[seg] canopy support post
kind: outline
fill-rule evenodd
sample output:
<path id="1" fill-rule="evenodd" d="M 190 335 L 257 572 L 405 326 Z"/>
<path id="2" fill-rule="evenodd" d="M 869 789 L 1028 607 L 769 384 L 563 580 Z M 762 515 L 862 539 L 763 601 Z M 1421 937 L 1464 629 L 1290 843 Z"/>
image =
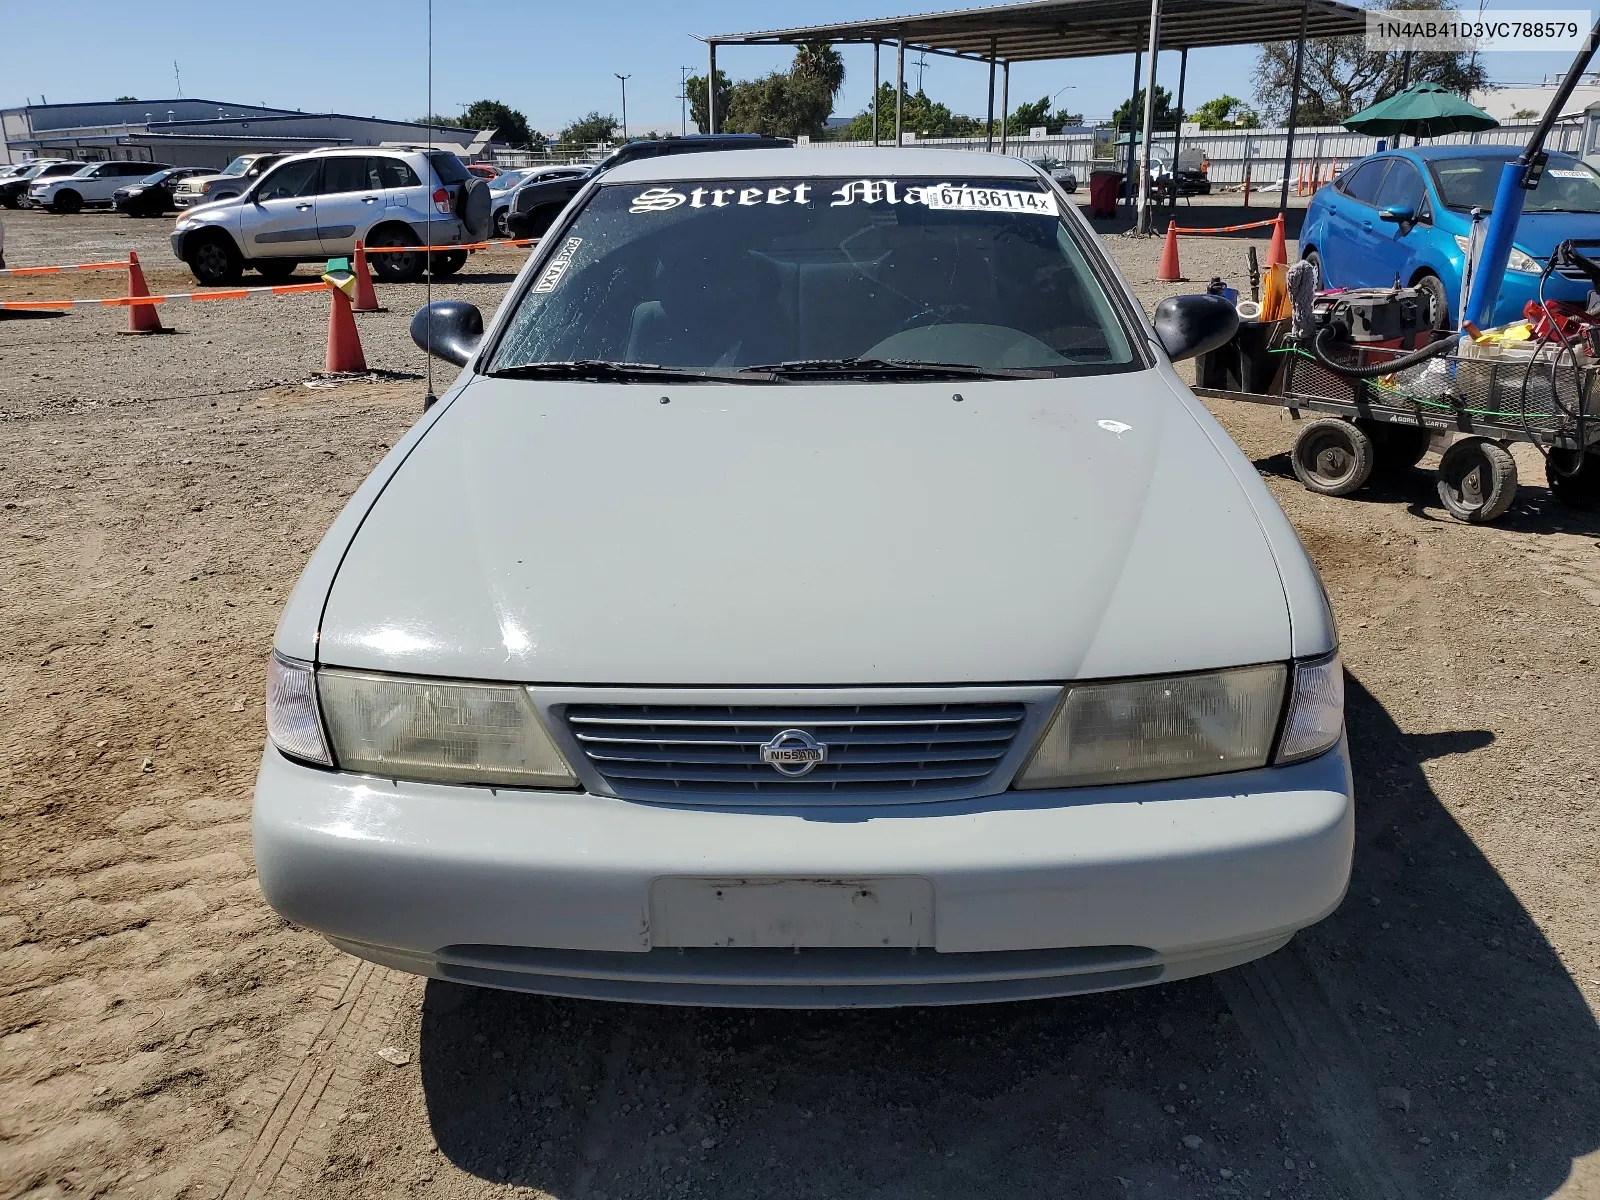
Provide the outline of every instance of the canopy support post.
<path id="1" fill-rule="evenodd" d="M 716 108 L 716 42 L 708 40 L 707 113 L 707 134 L 719 133 L 718 115 Z"/>
<path id="2" fill-rule="evenodd" d="M 880 134 L 879 112 L 880 108 L 879 98 L 880 86 L 880 57 L 881 43 L 875 39 L 873 43 L 874 57 L 872 119 L 872 143 L 874 147 L 879 146 Z"/>
<path id="3" fill-rule="evenodd" d="M 904 85 L 905 45 L 903 36 L 897 39 L 897 70 L 895 116 L 895 144 L 897 148 L 903 146 L 903 107 Z"/>
<path id="4" fill-rule="evenodd" d="M 994 138 L 995 90 L 996 74 L 996 55 L 997 39 L 991 36 L 988 59 L 989 65 L 986 131 L 986 151 L 992 151 Z"/>
<path id="5" fill-rule="evenodd" d="M 1303 60 L 1307 28 L 1309 0 L 1302 0 L 1299 33 L 1295 48 L 1292 86 L 1283 170 L 1280 191 L 1280 213 L 1286 213 L 1288 205 L 1289 179 L 1292 169 L 1299 100 L 1302 82 Z"/>
<path id="6" fill-rule="evenodd" d="M 1009 94 L 1009 74 L 1010 62 L 1008 58 L 1002 65 L 1001 135 L 1001 153 L 1006 154 L 1008 150 Z"/>
<path id="7" fill-rule="evenodd" d="M 1141 168 L 1138 199 L 1136 230 L 1140 235 L 1148 234 L 1150 230 L 1149 207 L 1151 184 L 1151 160 L 1156 89 L 1155 84 L 1157 73 L 1162 0 L 1152 0 L 1149 27 L 1149 52 L 1151 68 L 1146 86 L 1142 130 Z"/>
<path id="8" fill-rule="evenodd" d="M 1182 143 L 1182 128 L 1185 117 L 1184 105 L 1188 48 L 1186 46 L 1180 53 L 1180 77 L 1177 98 L 1177 122 L 1174 134 L 1173 159 L 1174 186 L 1170 195 L 1170 206 L 1175 209 L 1177 205 L 1178 191 L 1176 184 L 1178 164 Z"/>
<path id="9" fill-rule="evenodd" d="M 1134 125 L 1134 111 L 1138 98 L 1142 60 L 1142 51 L 1136 51 L 1133 69 L 1133 85 L 1129 103 L 1128 151 L 1126 158 L 1126 167 L 1122 184 L 1122 194 L 1124 202 L 1131 202 L 1133 197 L 1134 156 L 1135 150 Z"/>

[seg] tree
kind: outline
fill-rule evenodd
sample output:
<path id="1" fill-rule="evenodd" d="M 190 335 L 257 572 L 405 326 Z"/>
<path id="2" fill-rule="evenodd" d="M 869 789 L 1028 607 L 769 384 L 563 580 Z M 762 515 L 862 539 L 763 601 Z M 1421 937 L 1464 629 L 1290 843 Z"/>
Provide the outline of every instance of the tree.
<path id="1" fill-rule="evenodd" d="M 1112 117 L 1112 126 L 1116 129 L 1130 128 L 1142 134 L 1144 115 L 1146 89 L 1141 87 L 1136 93 L 1131 105 L 1132 122 L 1129 126 L 1130 102 L 1126 100 L 1116 109 Z M 1153 129 L 1175 129 L 1178 123 L 1176 110 L 1172 103 L 1172 97 L 1164 87 L 1156 85 Z"/>
<path id="2" fill-rule="evenodd" d="M 832 108 L 833 96 L 816 78 L 792 72 L 771 72 L 758 80 L 738 82 L 731 90 L 724 120 L 718 124 L 726 132 L 757 133 L 786 137 L 821 136 Z"/>
<path id="3" fill-rule="evenodd" d="M 136 102 L 138 98 L 130 95 L 123 95 L 116 98 L 116 102 Z"/>
<path id="4" fill-rule="evenodd" d="M 684 84 L 690 107 L 690 118 L 700 133 L 709 132 L 706 78 L 699 76 L 689 76 Z M 716 74 L 717 96 L 717 110 L 719 114 L 726 116 L 732 86 L 725 72 L 719 69 Z"/>
<path id="5" fill-rule="evenodd" d="M 730 83 L 723 72 L 717 71 L 719 130 L 727 132 L 742 132 L 791 137 L 823 135 L 836 93 L 844 80 L 845 70 L 838 52 L 824 42 L 799 45 L 788 72 L 772 72 L 758 79 Z M 701 133 L 709 130 L 705 77 L 693 76 L 684 81 L 692 118 Z"/>
<path id="6" fill-rule="evenodd" d="M 1228 94 L 1224 94 L 1199 106 L 1192 115 L 1201 130 L 1244 129 L 1259 128 L 1260 122 L 1258 114 L 1242 101 Z"/>
<path id="7" fill-rule="evenodd" d="M 1540 111 L 1532 108 L 1519 108 L 1510 115 L 1509 120 L 1514 121 L 1525 121 L 1536 120 L 1542 115 Z"/>
<path id="8" fill-rule="evenodd" d="M 464 127 L 463 121 L 458 117 L 453 117 L 436 114 L 430 117 L 426 115 L 416 118 L 414 123 L 419 124 L 440 126 L 456 128 Z"/>
<path id="9" fill-rule="evenodd" d="M 1049 135 L 1061 134 L 1063 128 L 1082 126 L 1083 114 L 1071 114 L 1063 112 L 1052 113 L 1049 96 L 1036 101 L 1018 105 L 1008 117 L 1007 129 L 1009 136 L 1025 136 L 1033 128 L 1044 127 Z"/>
<path id="10" fill-rule="evenodd" d="M 923 137 L 971 137 L 983 131 L 984 123 L 974 118 L 952 113 L 947 106 L 932 100 L 922 91 L 911 93 L 908 87 L 903 94 L 903 127 L 907 132 Z M 895 95 L 893 83 L 882 83 L 878 95 L 880 119 L 879 137 L 892 140 L 895 121 Z M 872 136 L 872 111 L 869 106 L 839 133 L 841 140 L 870 140 Z"/>
<path id="11" fill-rule="evenodd" d="M 601 115 L 598 111 L 591 111 L 589 114 L 571 123 L 561 130 L 557 137 L 558 142 L 564 144 L 586 144 L 611 141 L 619 131 L 619 123 L 613 115 Z"/>
<path id="12" fill-rule="evenodd" d="M 1335 125 L 1375 102 L 1399 92 L 1404 73 L 1404 52 L 1367 50 L 1363 34 L 1306 42 L 1297 118 L 1300 125 Z M 1293 85 L 1294 43 L 1269 43 L 1259 50 L 1254 91 L 1262 113 L 1275 124 L 1287 122 Z M 1465 52 L 1421 51 L 1412 54 L 1410 82 L 1430 81 L 1464 96 L 1486 84 L 1487 72 L 1474 55 Z M 1455 5 L 1448 0 L 1377 0 L 1373 7 L 1455 11 Z"/>
<path id="13" fill-rule="evenodd" d="M 545 138 L 531 130 L 524 114 L 496 100 L 483 99 L 474 102 L 465 108 L 456 124 L 479 130 L 495 129 L 495 140 L 517 147 L 539 148 L 545 144 Z"/>
<path id="14" fill-rule="evenodd" d="M 845 78 L 845 70 L 842 59 L 837 50 L 827 43 L 804 43 L 797 48 L 790 74 L 795 77 L 808 79 L 825 89 L 830 99 L 836 96 Z"/>

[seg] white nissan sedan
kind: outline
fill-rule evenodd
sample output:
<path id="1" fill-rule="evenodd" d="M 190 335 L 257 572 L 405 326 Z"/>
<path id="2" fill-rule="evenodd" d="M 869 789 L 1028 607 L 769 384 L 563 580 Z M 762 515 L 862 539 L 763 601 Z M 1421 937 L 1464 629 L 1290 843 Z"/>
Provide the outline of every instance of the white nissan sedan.
<path id="1" fill-rule="evenodd" d="M 464 370 L 351 499 L 306 568 L 277 630 L 253 829 L 260 884 L 273 907 L 355 955 L 439 980 L 560 995 L 685 1004 L 808 1007 L 957 1003 L 1057 996 L 1181 979 L 1267 955 L 1339 905 L 1351 867 L 1353 811 L 1336 630 L 1314 567 L 1251 465 L 1175 374 L 1170 362 L 1227 341 L 1237 319 L 1220 297 L 1175 297 L 1148 323 L 1077 210 L 1039 168 L 1015 159 L 964 152 L 795 148 L 637 160 L 594 178 L 555 223 L 487 328 L 470 304 L 443 301 L 417 314 L 412 336 Z"/>

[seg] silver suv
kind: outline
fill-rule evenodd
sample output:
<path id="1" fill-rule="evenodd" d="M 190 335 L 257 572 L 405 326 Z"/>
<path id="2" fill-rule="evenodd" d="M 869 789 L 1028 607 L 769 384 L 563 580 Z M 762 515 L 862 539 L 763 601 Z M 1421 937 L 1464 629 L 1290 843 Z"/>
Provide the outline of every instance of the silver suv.
<path id="1" fill-rule="evenodd" d="M 299 263 L 352 254 L 358 238 L 371 248 L 458 244 L 487 238 L 490 224 L 488 185 L 470 174 L 457 156 L 443 150 L 362 148 L 321 150 L 291 157 L 276 165 L 237 199 L 198 206 L 185 212 L 171 235 L 172 249 L 203 285 L 235 283 L 246 266 L 271 279 L 287 278 Z M 371 261 L 377 277 L 390 283 L 417 280 L 428 266 L 423 252 L 398 252 L 374 255 Z M 438 275 L 454 274 L 467 261 L 463 250 L 432 254 L 431 270 Z"/>

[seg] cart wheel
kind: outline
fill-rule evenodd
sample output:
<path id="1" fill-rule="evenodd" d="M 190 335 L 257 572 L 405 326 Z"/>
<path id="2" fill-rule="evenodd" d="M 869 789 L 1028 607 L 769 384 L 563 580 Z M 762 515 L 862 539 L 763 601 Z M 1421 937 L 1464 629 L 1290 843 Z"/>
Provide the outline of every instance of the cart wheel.
<path id="1" fill-rule="evenodd" d="M 1517 470 L 1511 454 L 1501 445 L 1484 437 L 1468 437 L 1455 442 L 1446 450 L 1440 463 L 1437 487 L 1442 502 L 1451 515 L 1462 521 L 1481 523 L 1492 521 L 1504 514 L 1513 502 L 1517 488 Z"/>
<path id="2" fill-rule="evenodd" d="M 1552 449 L 1546 459 L 1546 477 L 1552 494 L 1562 505 L 1584 511 L 1600 511 L 1600 451 L 1591 449 L 1579 457 L 1580 451 Z"/>
<path id="3" fill-rule="evenodd" d="M 1377 475 L 1390 479 L 1402 478 L 1418 464 L 1428 451 L 1429 432 L 1421 426 L 1379 421 L 1357 420 L 1357 425 L 1369 434 L 1374 444 L 1376 456 L 1374 471 Z"/>
<path id="4" fill-rule="evenodd" d="M 1375 450 L 1372 438 L 1354 423 L 1338 418 L 1320 418 L 1302 427 L 1291 453 L 1291 462 L 1295 474 L 1307 489 L 1326 495 L 1341 496 L 1353 493 L 1367 482 L 1374 468 Z"/>

